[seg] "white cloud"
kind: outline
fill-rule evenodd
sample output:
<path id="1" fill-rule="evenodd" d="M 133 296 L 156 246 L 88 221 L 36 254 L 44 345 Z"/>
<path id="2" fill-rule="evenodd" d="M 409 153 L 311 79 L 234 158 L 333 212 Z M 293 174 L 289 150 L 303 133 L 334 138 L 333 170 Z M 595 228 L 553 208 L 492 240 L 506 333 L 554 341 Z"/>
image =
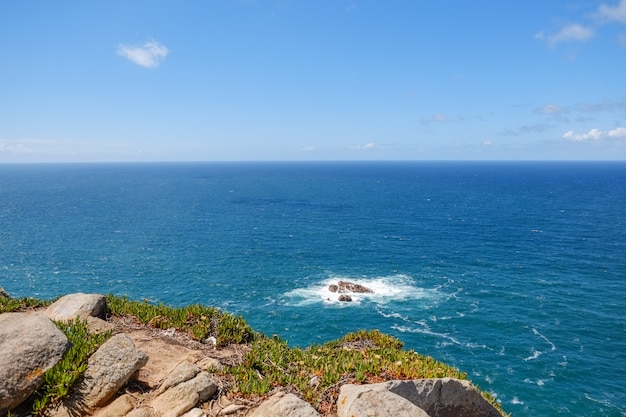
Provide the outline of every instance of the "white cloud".
<path id="1" fill-rule="evenodd" d="M 151 69 L 152 68 L 156 68 L 161 62 L 167 56 L 169 52 L 168 48 L 158 42 L 153 40 L 150 40 L 139 46 L 120 44 L 117 49 L 117 54 L 126 58 L 132 62 L 143 67 Z"/>
<path id="2" fill-rule="evenodd" d="M 450 121 L 449 117 L 444 114 L 439 113 L 429 116 L 422 116 L 421 119 L 421 123 L 424 124 L 429 124 L 432 122 L 446 123 L 446 122 Z"/>
<path id="3" fill-rule="evenodd" d="M 554 46 L 562 42 L 575 41 L 583 42 L 595 36 L 594 31 L 590 28 L 585 27 L 579 24 L 571 24 L 561 29 L 560 31 L 555 34 L 550 35 L 540 32 L 535 35 L 535 39 L 545 41 L 550 46 Z"/>
<path id="4" fill-rule="evenodd" d="M 565 110 L 560 106 L 556 104 L 551 103 L 546 105 L 538 110 L 538 113 L 545 114 L 556 114 L 563 113 Z"/>
<path id="5" fill-rule="evenodd" d="M 317 150 L 318 149 L 314 146 L 307 146 L 305 147 L 300 149 L 301 152 L 313 152 Z"/>
<path id="6" fill-rule="evenodd" d="M 371 142 L 363 145 L 361 145 L 355 144 L 348 147 L 348 149 L 355 150 L 362 150 L 367 151 L 375 148 L 376 147 L 375 143 Z"/>
<path id="7" fill-rule="evenodd" d="M 626 138 L 626 127 L 619 127 L 608 132 L 608 136 L 612 138 Z"/>
<path id="8" fill-rule="evenodd" d="M 493 141 L 489 140 L 484 140 L 482 143 L 482 145 L 486 147 L 491 146 L 495 145 L 494 144 Z"/>
<path id="9" fill-rule="evenodd" d="M 613 139 L 619 139 L 623 138 L 626 139 L 626 127 L 620 127 L 606 132 L 604 132 L 596 128 L 591 129 L 587 133 L 577 134 L 572 130 L 567 131 L 562 136 L 564 140 L 576 142 L 596 142 L 606 138 Z"/>
<path id="10" fill-rule="evenodd" d="M 595 128 L 584 134 L 576 134 L 571 130 L 567 131 L 563 136 L 563 139 L 570 141 L 583 142 L 592 141 L 596 141 L 601 139 L 604 133 L 598 129 Z"/>
<path id="11" fill-rule="evenodd" d="M 32 153 L 32 149 L 25 145 L 21 143 L 9 143 L 5 142 L 0 144 L 0 153 L 17 154 L 27 154 Z"/>
<path id="12" fill-rule="evenodd" d="M 615 22 L 622 23 L 626 24 L 626 0 L 622 0 L 615 6 L 610 6 L 604 3 L 599 6 L 596 16 L 600 21 L 608 23 L 609 22 Z"/>

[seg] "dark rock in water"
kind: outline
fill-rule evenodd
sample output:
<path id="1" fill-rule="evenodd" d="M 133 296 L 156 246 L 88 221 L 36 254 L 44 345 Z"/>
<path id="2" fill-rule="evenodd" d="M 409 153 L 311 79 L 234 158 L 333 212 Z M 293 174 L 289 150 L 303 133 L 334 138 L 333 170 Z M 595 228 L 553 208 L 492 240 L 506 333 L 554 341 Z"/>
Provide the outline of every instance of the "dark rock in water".
<path id="1" fill-rule="evenodd" d="M 341 293 L 349 292 L 360 293 L 372 293 L 374 292 L 370 289 L 362 285 L 346 281 L 339 281 L 338 284 L 338 291 Z"/>
<path id="2" fill-rule="evenodd" d="M 352 300 L 351 296 L 343 294 L 338 297 L 338 301 L 347 302 L 351 302 Z"/>
<path id="3" fill-rule="evenodd" d="M 338 291 L 338 286 L 334 284 L 330 284 L 332 285 L 329 285 L 329 291 L 333 292 L 334 293 Z"/>
<path id="4" fill-rule="evenodd" d="M 0 288 L 0 298 L 4 298 L 8 299 L 11 298 L 9 294 L 1 287 Z"/>

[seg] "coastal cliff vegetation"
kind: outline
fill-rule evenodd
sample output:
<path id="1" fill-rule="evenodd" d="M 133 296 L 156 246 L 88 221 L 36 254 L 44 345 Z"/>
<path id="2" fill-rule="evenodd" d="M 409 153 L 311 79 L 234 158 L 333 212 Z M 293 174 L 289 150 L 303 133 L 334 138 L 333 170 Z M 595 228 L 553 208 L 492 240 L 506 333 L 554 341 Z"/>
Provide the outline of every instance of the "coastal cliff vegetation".
<path id="1" fill-rule="evenodd" d="M 298 393 L 321 412 L 329 411 L 337 398 L 340 386 L 347 383 L 362 384 L 402 379 L 445 378 L 468 379 L 466 374 L 451 366 L 411 350 L 406 350 L 400 340 L 376 330 L 362 330 L 348 334 L 337 340 L 305 348 L 293 347 L 277 336 L 270 337 L 253 330 L 241 316 L 232 315 L 217 308 L 197 305 L 176 308 L 107 294 L 106 299 L 105 319 L 118 316 L 143 325 L 165 330 L 174 329 L 199 342 L 214 344 L 218 348 L 234 344 L 246 346 L 244 358 L 237 363 L 215 371 L 233 395 L 245 398 L 259 398 L 279 387 L 287 387 L 290 391 Z M 47 372 L 43 384 L 31 398 L 33 415 L 44 416 L 47 408 L 68 397 L 86 367 L 87 359 L 112 333 L 108 332 L 100 334 L 90 334 L 86 322 L 78 319 L 67 322 L 55 322 L 70 340 L 72 347 L 61 362 Z M 31 310 L 49 306 L 52 301 L 29 298 L 0 297 L 0 313 Z M 484 391 L 484 396 L 504 415 L 499 403 Z"/>

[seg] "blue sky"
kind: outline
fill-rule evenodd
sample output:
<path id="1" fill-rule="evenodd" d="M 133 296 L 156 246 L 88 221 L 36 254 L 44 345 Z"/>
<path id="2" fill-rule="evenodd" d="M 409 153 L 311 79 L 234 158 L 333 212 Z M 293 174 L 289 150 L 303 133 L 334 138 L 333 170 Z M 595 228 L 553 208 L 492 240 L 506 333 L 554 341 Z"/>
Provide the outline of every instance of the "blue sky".
<path id="1" fill-rule="evenodd" d="M 348 0 L 256 1 L 252 0 L 208 1 L 32 1 L 0 1 L 0 162 L 178 161 L 265 160 L 494 160 L 626 159 L 626 0 L 432 1 L 370 1 Z"/>

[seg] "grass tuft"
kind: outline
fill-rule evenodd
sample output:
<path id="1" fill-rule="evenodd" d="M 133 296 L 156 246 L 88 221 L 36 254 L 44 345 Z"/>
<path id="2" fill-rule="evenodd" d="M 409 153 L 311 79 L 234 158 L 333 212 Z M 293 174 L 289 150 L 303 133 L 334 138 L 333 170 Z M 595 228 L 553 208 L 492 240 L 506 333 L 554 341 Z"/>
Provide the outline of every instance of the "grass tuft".
<path id="1" fill-rule="evenodd" d="M 0 296 L 0 314 L 10 312 L 17 312 L 35 308 L 45 307 L 51 304 L 54 301 L 45 301 L 30 297 L 17 298 L 5 297 Z"/>
<path id="2" fill-rule="evenodd" d="M 126 297 L 119 297 L 111 295 L 106 296 L 107 313 L 122 316 L 127 315 L 135 317 L 141 323 L 151 325 L 156 328 L 165 329 L 173 328 L 186 333 L 195 340 L 201 341 L 211 336 L 216 337 L 218 345 L 223 346 L 233 343 L 239 344 L 252 342 L 256 334 L 241 316 L 237 316 L 224 312 L 217 308 L 204 306 L 196 304 L 178 308 L 171 307 L 161 304 L 157 305 L 151 304 L 146 301 L 142 302 L 130 300 Z"/>

